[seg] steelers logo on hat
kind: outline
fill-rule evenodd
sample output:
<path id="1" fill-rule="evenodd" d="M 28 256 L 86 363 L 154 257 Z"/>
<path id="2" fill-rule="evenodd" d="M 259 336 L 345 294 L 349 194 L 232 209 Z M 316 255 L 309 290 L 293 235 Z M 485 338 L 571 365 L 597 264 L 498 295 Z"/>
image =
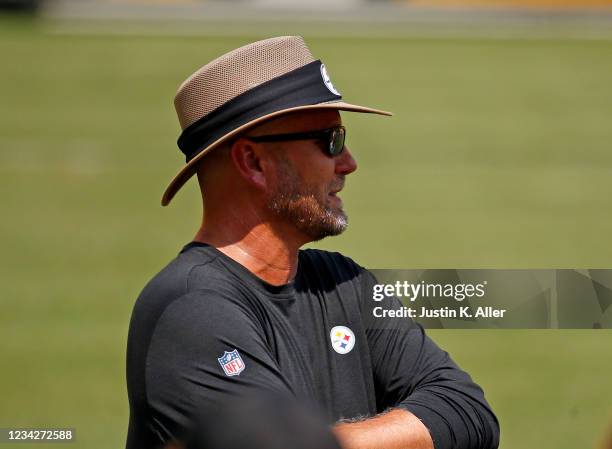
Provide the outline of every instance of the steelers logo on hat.
<path id="1" fill-rule="evenodd" d="M 331 80 L 324 64 L 321 64 L 320 69 L 322 78 L 323 78 L 324 83 L 328 90 L 334 94 L 339 96 L 341 95 L 337 89 L 336 89 Z"/>
<path id="2" fill-rule="evenodd" d="M 342 354 L 347 354 L 354 348 L 355 344 L 355 335 L 348 327 L 344 326 L 334 326 L 330 332 L 330 336 L 332 347 L 337 353 Z"/>

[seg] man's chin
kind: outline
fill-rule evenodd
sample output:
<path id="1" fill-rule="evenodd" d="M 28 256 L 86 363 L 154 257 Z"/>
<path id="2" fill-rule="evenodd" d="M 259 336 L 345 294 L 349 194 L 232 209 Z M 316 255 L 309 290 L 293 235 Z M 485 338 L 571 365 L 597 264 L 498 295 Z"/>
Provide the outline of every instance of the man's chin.
<path id="1" fill-rule="evenodd" d="M 344 232 L 348 226 L 348 217 L 341 208 L 336 209 L 328 209 L 326 218 L 321 222 L 316 229 L 311 228 L 311 236 L 315 242 L 326 237 L 337 236 Z"/>

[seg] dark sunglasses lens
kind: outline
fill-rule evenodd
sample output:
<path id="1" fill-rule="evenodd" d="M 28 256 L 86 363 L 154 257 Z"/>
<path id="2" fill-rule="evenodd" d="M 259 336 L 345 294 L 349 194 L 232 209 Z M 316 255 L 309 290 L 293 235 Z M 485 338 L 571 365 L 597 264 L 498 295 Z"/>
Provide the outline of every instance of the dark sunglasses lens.
<path id="1" fill-rule="evenodd" d="M 345 138 L 345 133 L 343 128 L 339 128 L 332 131 L 330 138 L 329 148 L 329 152 L 331 156 L 335 156 L 341 154 L 344 148 Z"/>

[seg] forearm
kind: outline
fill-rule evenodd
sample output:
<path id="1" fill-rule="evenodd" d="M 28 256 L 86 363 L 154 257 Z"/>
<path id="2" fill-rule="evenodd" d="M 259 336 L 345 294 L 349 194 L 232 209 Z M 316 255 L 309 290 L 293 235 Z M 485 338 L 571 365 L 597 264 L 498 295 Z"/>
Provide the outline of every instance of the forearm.
<path id="1" fill-rule="evenodd" d="M 397 320 L 386 324 L 387 328 L 380 329 L 372 325 L 369 336 L 369 342 L 377 394 L 377 403 L 380 408 L 393 407 L 403 409 L 415 415 L 429 431 L 435 449 L 497 449 L 499 442 L 499 423 L 486 400 L 483 391 L 466 372 L 460 369 L 445 352 L 426 336 L 421 326 Z"/>
<path id="2" fill-rule="evenodd" d="M 413 414 L 405 410 L 396 409 L 369 419 L 352 423 L 341 423 L 334 426 L 333 430 L 343 449 L 434 449 L 433 442 L 428 430 L 422 422 Z"/>

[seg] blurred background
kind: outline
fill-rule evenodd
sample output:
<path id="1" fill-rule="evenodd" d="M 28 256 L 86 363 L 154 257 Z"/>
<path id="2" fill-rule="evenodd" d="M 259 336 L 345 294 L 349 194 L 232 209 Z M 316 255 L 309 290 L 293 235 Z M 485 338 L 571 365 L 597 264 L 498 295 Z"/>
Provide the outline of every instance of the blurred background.
<path id="1" fill-rule="evenodd" d="M 334 83 L 347 100 L 393 111 L 393 118 L 344 113 L 349 145 L 360 166 L 348 180 L 343 196 L 352 225 L 344 235 L 318 243 L 317 247 L 341 251 L 369 268 L 612 268 L 612 0 L 415 0 L 411 1 L 319 0 L 132 1 L 110 0 L 0 0 L 0 189 L 3 206 L 0 233 L 3 260 L 0 266 L 0 427 L 76 427 L 77 441 L 69 447 L 95 449 L 123 447 L 129 417 L 124 372 L 127 327 L 133 303 L 144 284 L 194 236 L 201 215 L 197 185 L 191 181 L 167 209 L 158 205 L 163 189 L 184 161 L 176 145 L 179 129 L 172 103 L 177 86 L 197 68 L 225 52 L 255 40 L 283 34 L 303 34 L 315 55 L 325 62 Z M 437 330 L 430 333 L 483 387 L 502 425 L 501 449 L 594 448 L 612 417 L 612 330 Z"/>

